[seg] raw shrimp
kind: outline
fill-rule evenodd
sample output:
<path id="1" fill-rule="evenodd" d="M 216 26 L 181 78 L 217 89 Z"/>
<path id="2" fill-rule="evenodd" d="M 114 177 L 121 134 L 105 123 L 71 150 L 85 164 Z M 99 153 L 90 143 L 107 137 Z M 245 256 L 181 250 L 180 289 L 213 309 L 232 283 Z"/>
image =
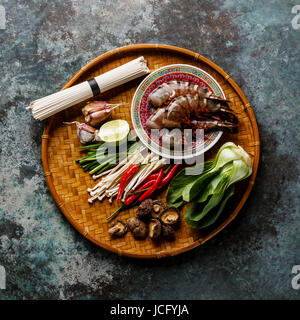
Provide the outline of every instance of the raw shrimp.
<path id="1" fill-rule="evenodd" d="M 179 96 L 189 94 L 194 95 L 198 95 L 202 98 L 208 98 L 206 99 L 221 101 L 226 102 L 226 100 L 216 96 L 210 91 L 208 89 L 204 89 L 196 84 L 185 81 L 180 81 L 175 80 L 168 82 L 164 83 L 156 88 L 155 90 L 151 92 L 148 98 L 149 101 L 153 106 L 158 107 Z"/>
<path id="2" fill-rule="evenodd" d="M 192 128 L 196 129 L 200 129 L 207 130 L 207 131 L 216 129 L 218 130 L 222 128 L 228 128 L 226 129 L 232 130 L 238 126 L 238 124 L 237 123 L 233 123 L 226 120 L 212 120 L 208 119 L 206 120 L 202 120 L 200 121 L 194 120 L 191 122 Z"/>
<path id="3" fill-rule="evenodd" d="M 219 100 L 212 100 L 196 95 L 187 94 L 187 95 L 180 96 L 174 99 L 165 107 L 160 107 L 151 115 L 146 124 L 149 129 L 176 128 L 180 128 L 187 124 L 190 127 L 192 120 L 199 120 L 206 116 L 214 117 L 218 114 L 218 119 L 213 120 L 225 120 L 229 123 L 236 125 L 238 122 L 237 118 L 229 108 L 226 102 Z"/>

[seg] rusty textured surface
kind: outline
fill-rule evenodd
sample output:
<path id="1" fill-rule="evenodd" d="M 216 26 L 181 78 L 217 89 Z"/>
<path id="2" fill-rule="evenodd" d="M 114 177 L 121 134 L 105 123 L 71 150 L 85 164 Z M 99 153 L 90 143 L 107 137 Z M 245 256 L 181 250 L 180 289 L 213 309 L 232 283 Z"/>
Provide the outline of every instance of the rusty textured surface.
<path id="1" fill-rule="evenodd" d="M 59 299 L 135 299 L 300 299 L 300 292 L 291 288 L 292 266 L 300 264 L 299 173 L 299 56 L 299 30 L 293 29 L 291 22 L 294 16 L 291 11 L 295 1 L 278 0 L 259 2 L 254 0 L 154 1 L 138 0 L 98 1 L 88 0 L 84 2 L 75 0 L 34 1 L 2 0 L 0 4 L 6 8 L 6 28 L 0 31 L 1 96 L 0 101 L 0 153 L 0 265 L 5 267 L 7 275 L 6 290 L 0 290 L 0 299 Z M 254 108 L 260 131 L 262 146 L 261 160 L 256 184 L 247 204 L 234 222 L 213 240 L 190 252 L 170 259 L 155 261 L 140 261 L 119 257 L 93 245 L 76 232 L 56 207 L 45 184 L 42 170 L 40 149 L 43 124 L 33 120 L 25 108 L 31 100 L 59 90 L 72 74 L 96 56 L 116 47 L 141 42 L 162 43 L 180 46 L 198 52 L 213 61 L 231 75 L 244 92 Z"/>

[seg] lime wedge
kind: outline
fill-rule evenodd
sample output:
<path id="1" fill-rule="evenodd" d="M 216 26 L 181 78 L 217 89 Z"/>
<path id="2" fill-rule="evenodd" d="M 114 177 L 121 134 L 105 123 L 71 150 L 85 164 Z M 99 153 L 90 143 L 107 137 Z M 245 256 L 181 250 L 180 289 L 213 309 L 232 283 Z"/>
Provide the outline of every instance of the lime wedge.
<path id="1" fill-rule="evenodd" d="M 130 130 L 130 128 L 128 122 L 124 120 L 113 120 L 108 122 L 107 122 L 100 127 L 98 135 L 102 141 L 110 143 L 114 142 L 118 142 L 126 138 Z"/>

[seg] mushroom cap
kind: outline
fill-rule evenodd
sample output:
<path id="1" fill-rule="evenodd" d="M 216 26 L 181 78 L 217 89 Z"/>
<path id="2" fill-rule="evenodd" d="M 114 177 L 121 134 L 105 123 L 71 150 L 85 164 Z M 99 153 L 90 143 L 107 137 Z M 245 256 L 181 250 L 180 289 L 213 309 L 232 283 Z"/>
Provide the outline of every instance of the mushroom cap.
<path id="1" fill-rule="evenodd" d="M 154 200 L 152 203 L 152 213 L 151 213 L 153 218 L 156 218 L 160 216 L 165 209 L 166 208 L 163 202 L 159 200 Z"/>
<path id="2" fill-rule="evenodd" d="M 142 219 L 150 216 L 152 211 L 152 199 L 148 198 L 150 199 L 145 199 L 139 206 L 136 212 L 137 216 Z"/>
<path id="3" fill-rule="evenodd" d="M 167 225 L 173 225 L 179 222 L 179 211 L 177 208 L 173 207 L 169 207 L 165 209 L 161 215 L 160 218 L 163 223 Z"/>
<path id="4" fill-rule="evenodd" d="M 128 229 L 126 223 L 121 220 L 116 220 L 111 223 L 108 232 L 111 236 L 120 237 L 124 236 L 127 233 Z"/>
<path id="5" fill-rule="evenodd" d="M 148 233 L 148 225 L 139 219 L 135 217 L 131 218 L 127 221 L 127 224 L 134 237 L 141 240 L 146 238 Z"/>
<path id="6" fill-rule="evenodd" d="M 164 225 L 163 223 L 162 228 L 162 236 L 168 240 L 172 240 L 174 239 L 175 231 L 171 225 Z"/>
<path id="7" fill-rule="evenodd" d="M 161 234 L 161 222 L 157 219 L 154 218 L 149 221 L 149 236 L 151 239 L 155 239 L 159 237 Z"/>

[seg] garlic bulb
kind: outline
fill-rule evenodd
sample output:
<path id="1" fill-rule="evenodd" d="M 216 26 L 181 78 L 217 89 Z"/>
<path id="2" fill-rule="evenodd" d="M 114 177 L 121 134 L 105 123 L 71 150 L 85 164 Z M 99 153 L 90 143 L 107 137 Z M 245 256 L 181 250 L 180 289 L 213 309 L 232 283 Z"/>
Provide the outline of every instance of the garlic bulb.
<path id="1" fill-rule="evenodd" d="M 108 120 L 111 115 L 113 109 L 123 104 L 110 104 L 104 101 L 91 101 L 93 102 L 89 102 L 86 106 L 82 108 L 82 112 L 85 117 L 85 122 L 89 125 L 96 127 L 100 125 L 104 121 Z"/>
<path id="2" fill-rule="evenodd" d="M 97 131 L 96 129 L 84 123 L 81 123 L 77 121 L 73 121 L 75 122 L 64 122 L 64 124 L 76 124 L 77 128 L 77 134 L 79 139 L 82 144 L 85 144 L 91 142 L 95 140 L 96 131 Z"/>

